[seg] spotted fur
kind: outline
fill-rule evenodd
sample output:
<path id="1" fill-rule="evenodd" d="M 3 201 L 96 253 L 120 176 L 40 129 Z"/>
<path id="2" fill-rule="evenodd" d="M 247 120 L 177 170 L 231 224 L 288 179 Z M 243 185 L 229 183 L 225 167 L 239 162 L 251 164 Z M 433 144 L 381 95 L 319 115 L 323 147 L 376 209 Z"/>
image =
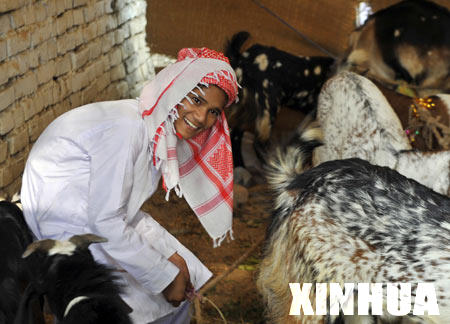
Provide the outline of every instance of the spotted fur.
<path id="1" fill-rule="evenodd" d="M 377 319 L 371 316 L 289 316 L 291 295 L 288 282 L 308 283 L 381 282 L 409 282 L 413 284 L 420 282 L 434 282 L 441 316 L 405 316 L 417 323 L 450 323 L 450 199 L 386 167 L 375 166 L 363 160 L 351 159 L 330 161 L 306 171 L 298 161 L 305 161 L 305 148 L 299 147 L 303 140 L 278 149 L 269 164 L 269 179 L 277 201 L 268 235 L 264 258 L 262 262 L 257 284 L 267 306 L 267 313 L 270 323 L 354 323 L 375 324 Z M 384 304 L 384 312 L 379 321 L 399 320 L 389 315 Z M 309 297 L 314 307 L 314 290 Z M 357 306 L 357 297 L 354 301 Z"/>
<path id="2" fill-rule="evenodd" d="M 233 36 L 226 46 L 225 53 L 229 57 L 231 65 L 235 69 L 238 81 L 242 87 L 239 104 L 233 106 L 229 120 L 232 128 L 238 127 L 242 128 L 247 127 L 255 132 L 261 142 L 267 141 L 271 134 L 272 128 L 280 108 L 285 107 L 296 109 L 308 114 L 315 108 L 317 97 L 322 85 L 326 79 L 334 60 L 329 57 L 316 56 L 308 57 L 296 56 L 273 47 L 255 44 L 241 54 L 241 47 L 250 35 L 246 32 L 239 32 Z"/>
<path id="3" fill-rule="evenodd" d="M 367 78 L 351 72 L 341 72 L 327 81 L 320 94 L 318 105 L 317 118 L 322 128 L 324 136 L 324 145 L 314 151 L 314 165 L 331 160 L 357 157 L 368 161 L 374 164 L 389 167 L 408 177 L 412 178 L 440 193 L 450 195 L 450 150 L 428 152 L 414 151 L 396 113 L 377 86 Z M 450 95 L 443 94 L 438 96 L 447 109 L 450 116 Z"/>

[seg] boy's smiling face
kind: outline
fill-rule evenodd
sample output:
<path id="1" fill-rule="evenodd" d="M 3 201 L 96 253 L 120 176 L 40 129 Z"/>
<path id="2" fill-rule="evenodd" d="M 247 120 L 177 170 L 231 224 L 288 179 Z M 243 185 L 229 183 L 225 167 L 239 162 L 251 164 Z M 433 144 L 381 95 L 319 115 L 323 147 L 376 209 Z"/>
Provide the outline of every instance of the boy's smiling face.
<path id="1" fill-rule="evenodd" d="M 178 119 L 174 122 L 174 126 L 177 132 L 181 135 L 183 139 L 189 139 L 197 135 L 203 131 L 211 127 L 216 123 L 217 119 L 221 114 L 227 102 L 227 97 L 224 91 L 215 85 L 211 85 L 208 87 L 202 87 L 203 93 L 196 87 L 193 91 L 196 95 L 189 93 L 187 96 L 191 99 L 192 103 L 190 103 L 188 99 L 185 98 L 180 102 L 184 105 L 179 105 L 178 111 L 179 115 Z"/>

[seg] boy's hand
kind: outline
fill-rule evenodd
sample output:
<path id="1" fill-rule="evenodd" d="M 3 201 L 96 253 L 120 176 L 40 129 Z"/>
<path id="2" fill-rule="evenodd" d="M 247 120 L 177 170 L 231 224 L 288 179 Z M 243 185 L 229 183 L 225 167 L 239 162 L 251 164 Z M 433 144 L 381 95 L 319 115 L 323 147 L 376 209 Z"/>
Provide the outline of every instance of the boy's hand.
<path id="1" fill-rule="evenodd" d="M 163 294 L 166 300 L 170 303 L 175 307 L 179 306 L 181 302 L 186 299 L 186 292 L 192 291 L 193 287 L 191 282 L 188 268 L 185 261 L 178 253 L 174 253 L 168 260 L 175 264 L 180 270 L 180 271 L 173 281 L 163 290 Z"/>

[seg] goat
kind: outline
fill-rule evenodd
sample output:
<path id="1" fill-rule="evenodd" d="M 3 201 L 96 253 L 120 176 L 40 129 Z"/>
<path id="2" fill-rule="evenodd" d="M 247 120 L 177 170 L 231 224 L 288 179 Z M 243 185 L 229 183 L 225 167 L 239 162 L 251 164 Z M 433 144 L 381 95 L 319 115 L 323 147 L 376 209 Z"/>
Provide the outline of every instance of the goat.
<path id="1" fill-rule="evenodd" d="M 37 295 L 45 295 L 50 309 L 60 324 L 85 324 L 89 323 L 104 324 L 132 324 L 129 315 L 131 308 L 120 298 L 121 286 L 115 282 L 117 278 L 110 268 L 95 261 L 88 248 L 91 243 L 107 242 L 104 238 L 91 234 L 73 236 L 67 241 L 59 241 L 48 239 L 34 242 L 28 246 L 22 255 L 33 277 L 32 283 Z M 23 323 L 27 317 L 25 313 L 27 306 L 27 301 L 21 301 L 21 307 L 20 318 L 16 320 L 15 324 Z"/>
<path id="2" fill-rule="evenodd" d="M 314 152 L 314 166 L 329 160 L 343 159 L 355 157 L 366 160 L 373 164 L 390 167 L 401 173 L 442 194 L 450 195 L 450 150 L 443 150 L 430 152 L 414 150 L 410 141 L 395 111 L 378 87 L 370 80 L 360 75 L 350 72 L 341 72 L 326 82 L 319 96 L 317 112 L 317 119 L 323 131 L 324 139 L 324 145 L 317 148 Z M 450 95 L 441 94 L 432 99 L 448 113 L 440 113 L 440 124 L 448 124 L 448 118 L 444 115 L 450 115 Z M 425 133 L 425 127 L 419 131 Z"/>
<path id="3" fill-rule="evenodd" d="M 21 257 L 26 248 L 32 241 L 32 235 L 26 223 L 21 210 L 16 204 L 8 201 L 0 201 L 0 253 L 2 260 L 0 267 L 0 291 L 2 292 L 0 296 L 0 324 L 9 324 L 13 322 L 16 315 L 21 297 L 24 293 L 29 282 L 29 278 L 23 261 Z M 33 323 L 44 323 L 42 309 L 36 300 L 30 307 L 33 311 Z"/>
<path id="4" fill-rule="evenodd" d="M 229 118 L 231 129 L 238 127 L 244 130 L 254 130 L 259 141 L 263 143 L 269 139 L 273 125 L 279 111 L 282 106 L 295 109 L 308 113 L 315 108 L 318 94 L 334 62 L 334 58 L 318 56 L 306 57 L 296 56 L 280 50 L 274 47 L 265 46 L 260 44 L 255 44 L 241 54 L 240 49 L 249 36 L 248 32 L 241 31 L 235 34 L 226 45 L 225 54 L 230 59 L 230 63 L 235 70 L 238 81 L 242 87 L 241 100 L 239 104 L 233 106 Z"/>
<path id="5" fill-rule="evenodd" d="M 366 74 L 382 82 L 395 86 L 407 83 L 409 87 L 414 88 L 421 97 L 450 91 L 450 11 L 446 8 L 427 0 L 406 0 L 376 12 L 370 16 L 366 23 L 351 34 L 349 42 L 349 48 L 341 65 L 342 69 L 349 69 L 362 74 Z"/>
<path id="6" fill-rule="evenodd" d="M 369 315 L 352 316 L 320 315 L 289 316 L 291 295 L 288 283 L 396 283 L 402 282 L 417 283 L 426 281 L 434 284 L 440 308 L 440 316 L 407 314 L 405 318 L 418 320 L 422 323 L 450 323 L 450 199 L 389 168 L 376 166 L 357 158 L 325 162 L 309 170 L 305 169 L 315 147 L 320 145 L 319 129 L 311 127 L 303 130 L 284 147 L 278 147 L 268 161 L 268 181 L 275 193 L 275 200 L 272 221 L 268 229 L 267 242 L 256 285 L 264 298 L 270 323 L 375 323 L 375 318 Z M 384 312 L 380 320 L 394 320 L 393 316 Z M 310 301 L 315 301 L 315 291 L 311 291 Z"/>

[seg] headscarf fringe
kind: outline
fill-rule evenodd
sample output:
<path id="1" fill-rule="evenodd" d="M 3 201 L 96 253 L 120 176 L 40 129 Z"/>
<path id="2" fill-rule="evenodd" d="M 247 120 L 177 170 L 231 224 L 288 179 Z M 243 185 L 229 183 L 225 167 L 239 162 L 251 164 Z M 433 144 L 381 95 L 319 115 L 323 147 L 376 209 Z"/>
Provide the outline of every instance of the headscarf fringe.
<path id="1" fill-rule="evenodd" d="M 221 236 L 214 239 L 213 242 L 213 248 L 220 247 L 220 246 L 224 240 L 228 237 L 228 241 L 230 240 L 234 240 L 233 234 L 233 230 L 231 229 L 228 230 L 228 231 Z"/>

